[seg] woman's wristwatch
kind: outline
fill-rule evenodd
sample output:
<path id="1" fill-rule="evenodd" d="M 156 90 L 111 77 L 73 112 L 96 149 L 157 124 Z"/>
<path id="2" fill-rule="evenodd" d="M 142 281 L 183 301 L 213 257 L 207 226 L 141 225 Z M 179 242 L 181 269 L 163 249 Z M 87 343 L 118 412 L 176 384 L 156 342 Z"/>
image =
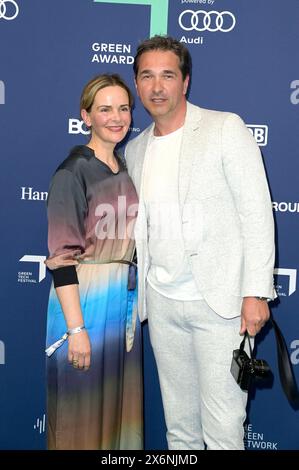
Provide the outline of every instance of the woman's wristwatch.
<path id="1" fill-rule="evenodd" d="M 258 300 L 269 302 L 271 299 L 265 297 L 261 297 L 258 296 L 254 297 Z"/>

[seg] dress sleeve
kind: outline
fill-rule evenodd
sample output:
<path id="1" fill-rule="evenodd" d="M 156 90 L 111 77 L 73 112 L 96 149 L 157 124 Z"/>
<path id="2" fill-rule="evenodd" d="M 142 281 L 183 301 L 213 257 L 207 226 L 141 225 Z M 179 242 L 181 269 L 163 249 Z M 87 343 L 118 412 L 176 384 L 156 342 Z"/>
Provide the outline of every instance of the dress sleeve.
<path id="1" fill-rule="evenodd" d="M 48 245 L 50 257 L 77 250 L 83 253 L 85 250 L 85 220 L 87 213 L 87 203 L 84 189 L 74 174 L 70 171 L 66 169 L 59 169 L 52 178 L 47 202 L 48 222 Z M 54 283 L 55 287 L 72 284 L 78 284 L 77 272 L 75 266 L 67 266 L 52 271 Z"/>

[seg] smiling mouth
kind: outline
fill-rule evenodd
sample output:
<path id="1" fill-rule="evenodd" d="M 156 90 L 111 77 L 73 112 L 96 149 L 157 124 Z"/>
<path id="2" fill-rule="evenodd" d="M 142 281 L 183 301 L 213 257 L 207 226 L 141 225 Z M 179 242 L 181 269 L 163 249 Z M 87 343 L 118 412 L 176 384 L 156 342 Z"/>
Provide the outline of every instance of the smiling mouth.
<path id="1" fill-rule="evenodd" d="M 151 98 L 151 101 L 156 104 L 161 104 L 165 102 L 166 100 L 166 98 Z"/>
<path id="2" fill-rule="evenodd" d="M 113 132 L 121 132 L 123 130 L 123 126 L 107 126 L 107 129 Z"/>

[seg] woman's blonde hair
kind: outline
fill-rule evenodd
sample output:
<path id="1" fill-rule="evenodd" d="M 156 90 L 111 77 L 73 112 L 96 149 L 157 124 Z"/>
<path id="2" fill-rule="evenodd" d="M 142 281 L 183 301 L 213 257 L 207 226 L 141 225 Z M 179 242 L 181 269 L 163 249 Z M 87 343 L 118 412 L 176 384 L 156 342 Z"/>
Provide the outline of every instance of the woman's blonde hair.
<path id="1" fill-rule="evenodd" d="M 102 74 L 95 77 L 86 84 L 82 92 L 80 102 L 80 112 L 84 109 L 89 113 L 94 102 L 95 97 L 98 91 L 105 88 L 109 86 L 118 86 L 122 88 L 127 92 L 129 100 L 129 106 L 132 107 L 134 99 L 132 93 L 130 89 L 122 78 L 117 74 Z"/>

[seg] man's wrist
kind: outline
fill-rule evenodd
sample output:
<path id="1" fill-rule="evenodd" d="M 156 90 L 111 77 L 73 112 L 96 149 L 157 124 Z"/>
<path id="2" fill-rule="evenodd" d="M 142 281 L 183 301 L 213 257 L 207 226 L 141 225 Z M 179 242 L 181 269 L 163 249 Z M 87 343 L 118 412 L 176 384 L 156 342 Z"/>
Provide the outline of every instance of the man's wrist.
<path id="1" fill-rule="evenodd" d="M 268 302 L 272 300 L 272 299 L 266 297 L 258 296 L 247 296 L 243 298 L 244 300 L 247 299 L 256 299 L 256 300 Z"/>
<path id="2" fill-rule="evenodd" d="M 263 297 L 255 296 L 255 299 L 262 301 L 268 302 L 272 299 L 266 298 L 268 297 Z"/>

